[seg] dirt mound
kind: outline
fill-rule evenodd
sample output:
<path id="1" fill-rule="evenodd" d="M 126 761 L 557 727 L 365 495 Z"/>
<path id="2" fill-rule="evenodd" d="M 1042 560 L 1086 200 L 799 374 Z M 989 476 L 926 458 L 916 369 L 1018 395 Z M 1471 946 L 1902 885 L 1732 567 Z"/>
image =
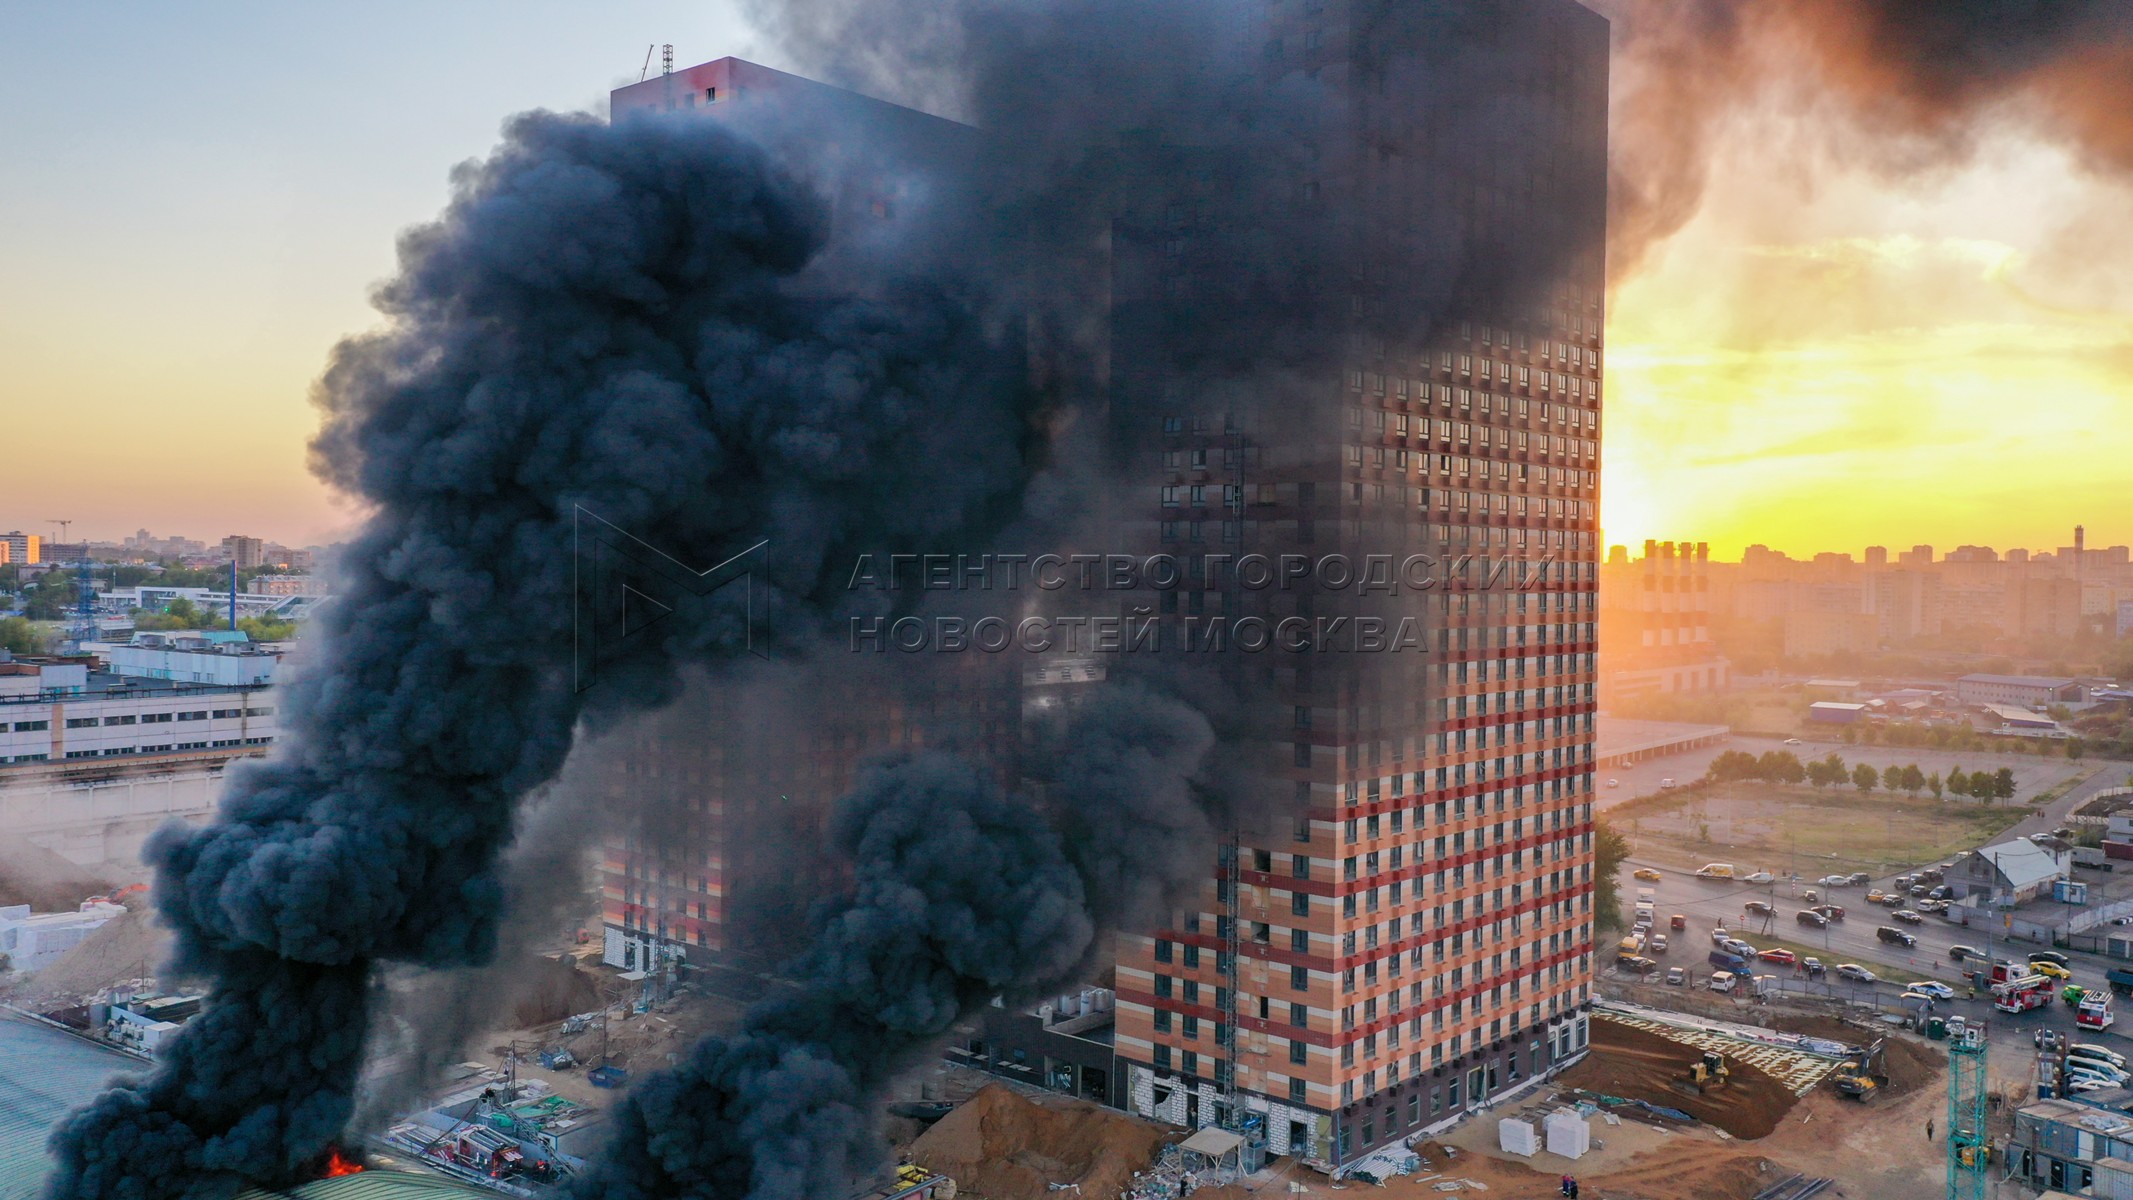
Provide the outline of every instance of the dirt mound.
<path id="1" fill-rule="evenodd" d="M 103 924 L 20 987 L 12 1000 L 18 1006 L 38 1011 L 84 1002 L 109 986 L 139 978 L 157 978 L 171 951 L 171 935 L 146 907 L 135 907 Z M 159 978 L 159 985 L 168 991 L 177 981 Z"/>
<path id="2" fill-rule="evenodd" d="M 1079 1101 L 1038 1104 L 1003 1086 L 986 1086 L 921 1135 L 909 1148 L 916 1163 L 956 1179 L 959 1195 L 994 1200 L 1047 1200 L 1054 1195 L 1048 1184 L 1079 1185 L 1078 1195 L 1090 1200 L 1110 1200 L 1120 1194 L 1135 1172 L 1147 1166 L 1168 1134 L 1163 1128 Z"/>
<path id="3" fill-rule="evenodd" d="M 1561 1085 L 1678 1108 L 1741 1139 L 1767 1136 L 1797 1100 L 1789 1089 L 1757 1067 L 1729 1058 L 1730 1082 L 1701 1096 L 1674 1090 L 1669 1081 L 1685 1077 L 1690 1063 L 1700 1059 L 1701 1050 L 1634 1027 L 1611 1021 L 1591 1022 L 1591 1054 L 1561 1078 Z"/>
<path id="4" fill-rule="evenodd" d="M 590 973 L 580 970 L 570 958 L 532 957 L 525 962 L 522 973 L 514 977 L 512 1020 L 518 1028 L 530 1028 L 561 1021 L 570 1016 L 601 1009 L 605 1004 L 596 981 Z"/>
<path id="5" fill-rule="evenodd" d="M 38 846 L 22 842 L 0 848 L 0 907 L 27 903 L 38 912 L 72 911 L 86 897 L 110 891 L 117 879 L 111 872 L 85 868 Z"/>
<path id="6" fill-rule="evenodd" d="M 1783 1031 L 1863 1046 L 1884 1038 L 1887 1076 L 1883 1095 L 1902 1096 L 1927 1086 L 1937 1086 L 1946 1068 L 1946 1049 L 1898 1035 L 1887 1029 L 1852 1024 L 1831 1017 L 1784 1013 L 1773 1020 L 1773 1027 Z"/>
<path id="7" fill-rule="evenodd" d="M 1904 1038 L 1890 1037 L 1885 1044 L 1887 1079 L 1885 1094 L 1891 1096 L 1904 1096 L 1923 1087 L 1938 1086 L 1947 1066 L 1945 1051 Z"/>

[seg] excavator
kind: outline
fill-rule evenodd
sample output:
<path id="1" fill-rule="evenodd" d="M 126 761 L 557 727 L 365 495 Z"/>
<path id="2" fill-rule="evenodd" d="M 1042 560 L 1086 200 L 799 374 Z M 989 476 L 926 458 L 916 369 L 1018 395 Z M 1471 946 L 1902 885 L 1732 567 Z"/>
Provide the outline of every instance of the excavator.
<path id="1" fill-rule="evenodd" d="M 1841 1095 L 1863 1102 L 1867 1101 L 1875 1095 L 1881 1085 L 1873 1069 L 1885 1052 L 1884 1042 L 1878 1040 L 1870 1046 L 1854 1051 L 1849 1058 L 1834 1069 L 1830 1077 L 1832 1084 Z"/>
<path id="2" fill-rule="evenodd" d="M 1685 1094 L 1699 1095 L 1727 1086 L 1730 1076 L 1730 1071 L 1723 1057 L 1715 1051 L 1705 1051 L 1699 1061 L 1691 1063 L 1687 1075 L 1670 1080 L 1671 1086 Z"/>

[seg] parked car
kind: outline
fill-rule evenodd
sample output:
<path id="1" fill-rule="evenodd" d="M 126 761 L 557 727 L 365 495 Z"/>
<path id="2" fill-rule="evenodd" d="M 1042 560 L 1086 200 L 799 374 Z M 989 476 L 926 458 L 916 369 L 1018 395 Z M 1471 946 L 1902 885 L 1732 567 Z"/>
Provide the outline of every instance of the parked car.
<path id="1" fill-rule="evenodd" d="M 1823 876 L 1818 882 L 1823 887 L 1843 887 L 1852 884 L 1849 876 L 1837 874 Z"/>
<path id="2" fill-rule="evenodd" d="M 1685 915 L 1677 913 L 1670 917 L 1670 927 L 1674 930 L 1681 931 L 1686 930 L 1687 924 L 1687 919 Z"/>
<path id="3" fill-rule="evenodd" d="M 1794 965 L 1798 960 L 1794 952 L 1786 948 L 1779 947 L 1762 950 L 1759 956 L 1762 960 L 1788 965 Z"/>
<path id="4" fill-rule="evenodd" d="M 1617 966 L 1628 973 L 1640 976 L 1648 975 L 1658 969 L 1659 964 L 1647 957 L 1639 956 L 1628 956 L 1618 960 Z"/>
<path id="5" fill-rule="evenodd" d="M 1731 938 L 1730 932 L 1721 926 L 1714 926 L 1710 932 L 1711 941 L 1716 945 L 1723 947 Z"/>
<path id="6" fill-rule="evenodd" d="M 1774 908 L 1770 903 L 1752 899 L 1744 904 L 1744 912 L 1759 916 L 1770 916 L 1774 914 Z"/>
<path id="7" fill-rule="evenodd" d="M 1677 966 L 1667 968 L 1664 982 L 1669 985 L 1684 985 L 1687 977 L 1685 969 Z"/>
<path id="8" fill-rule="evenodd" d="M 1900 893 L 1889 893 L 1884 896 L 1881 902 L 1883 906 L 1891 908 L 1900 908 L 1906 904 L 1907 897 Z"/>
<path id="9" fill-rule="evenodd" d="M 1877 888 L 1868 890 L 1865 898 L 1867 903 L 1874 904 L 1879 904 L 1884 902 L 1887 898 L 1887 894 Z"/>
<path id="10" fill-rule="evenodd" d="M 1666 935 L 1656 933 L 1651 935 L 1647 948 L 1648 952 L 1654 954 L 1665 954 L 1668 949 L 1668 939 Z"/>
<path id="11" fill-rule="evenodd" d="M 1606 782 L 1606 787 L 1611 788 L 1618 788 L 1620 784 L 1619 778 L 1609 778 Z"/>
<path id="12" fill-rule="evenodd" d="M 1918 912 L 1904 908 L 1891 914 L 1891 919 L 1908 924 L 1922 924 L 1924 919 Z"/>
<path id="13" fill-rule="evenodd" d="M 1707 986 L 1710 990 L 1724 994 L 1730 994 L 1734 989 L 1738 976 L 1730 972 L 1714 972 L 1710 978 Z"/>
<path id="14" fill-rule="evenodd" d="M 2065 967 L 2048 960 L 2038 959 L 2030 962 L 2029 967 L 2033 973 L 2058 980 L 2066 980 L 2071 978 L 2071 972 Z"/>
<path id="15" fill-rule="evenodd" d="M 2076 1043 L 2069 1046 L 2067 1052 L 2070 1057 L 2085 1057 L 2099 1059 L 2121 1068 L 2128 1067 L 2128 1059 L 2123 1055 L 2099 1044 L 2089 1043 Z"/>
<path id="16" fill-rule="evenodd" d="M 1829 923 L 1828 918 L 1819 913 L 1812 910 L 1801 910 L 1796 915 L 1796 920 L 1799 924 L 1819 929 L 1827 927 Z"/>
<path id="17" fill-rule="evenodd" d="M 1801 964 L 1809 977 L 1819 977 L 1825 972 L 1824 964 L 1816 957 L 1810 956 L 1803 959 Z"/>
<path id="18" fill-rule="evenodd" d="M 1676 787 L 1676 780 L 1671 777 L 1663 777 L 1658 786 L 1662 789 L 1670 789 Z"/>
<path id="19" fill-rule="evenodd" d="M 1844 963 L 1839 965 L 1834 969 L 1837 976 L 1852 982 L 1861 983 L 1873 983 L 1878 981 L 1878 976 L 1866 968 L 1858 964 L 1850 963 Z"/>
<path id="20" fill-rule="evenodd" d="M 1956 994 L 1954 989 L 1949 985 L 1935 981 L 1926 981 L 1912 984 L 1910 990 L 1924 993 L 1938 1000 L 1952 1000 Z"/>
<path id="21" fill-rule="evenodd" d="M 1802 739 L 1795 737 L 1784 739 L 1782 744 L 1792 746 L 1803 745 Z"/>
<path id="22" fill-rule="evenodd" d="M 1949 958 L 1956 962 L 1963 962 L 1972 959 L 1981 959 L 1986 957 L 1985 952 L 1976 947 L 1963 944 L 1957 944 L 1950 947 L 1949 952 Z"/>
<path id="23" fill-rule="evenodd" d="M 1916 936 L 1892 926 L 1883 926 L 1876 929 L 1876 938 L 1885 943 L 1903 946 L 1907 948 L 1916 946 Z"/>
<path id="24" fill-rule="evenodd" d="M 1764 870 L 1759 870 L 1742 877 L 1740 881 L 1751 884 L 1760 884 L 1773 882 L 1774 877 L 1771 872 Z"/>
<path id="25" fill-rule="evenodd" d="M 1896 877 L 1891 882 L 1891 890 L 1900 892 L 1907 891 L 1917 878 L 1912 874 L 1905 873 Z"/>
<path id="26" fill-rule="evenodd" d="M 1652 868 L 1638 868 L 1633 871 L 1633 878 L 1648 881 L 1660 881 L 1663 877 L 1661 872 Z"/>
<path id="27" fill-rule="evenodd" d="M 1930 889 L 1928 885 L 1923 883 L 1915 883 L 1906 890 L 1906 894 L 1915 899 L 1923 899 L 1929 895 Z"/>
<path id="28" fill-rule="evenodd" d="M 2071 967 L 2071 961 L 2067 954 L 2054 950 L 2034 950 L 2027 955 L 2030 962 L 2051 962 L 2063 967 Z"/>
<path id="29" fill-rule="evenodd" d="M 1870 884 L 1871 880 L 1871 875 L 1867 872 L 1853 872 L 1849 877 L 1849 883 L 1854 886 L 1864 886 Z"/>
<path id="30" fill-rule="evenodd" d="M 1830 921 L 1842 921 L 1845 916 L 1845 909 L 1841 906 L 1830 904 L 1814 905 L 1813 910 Z"/>
<path id="31" fill-rule="evenodd" d="M 1752 958 L 1758 956 L 1760 952 L 1757 948 L 1742 940 L 1729 938 L 1724 944 L 1722 948 L 1745 958 Z"/>
<path id="32" fill-rule="evenodd" d="M 1935 900 L 1946 900 L 1952 898 L 1953 892 L 1950 886 L 1942 884 L 1932 888 L 1928 894 L 1929 898 Z"/>

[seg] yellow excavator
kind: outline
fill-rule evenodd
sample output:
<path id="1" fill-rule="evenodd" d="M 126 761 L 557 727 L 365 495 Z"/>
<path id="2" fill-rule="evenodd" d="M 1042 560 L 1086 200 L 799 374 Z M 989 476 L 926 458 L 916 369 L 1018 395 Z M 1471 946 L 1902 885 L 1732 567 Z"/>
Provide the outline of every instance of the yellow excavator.
<path id="1" fill-rule="evenodd" d="M 1690 1064 L 1687 1075 L 1670 1081 L 1675 1089 L 1686 1094 L 1703 1095 L 1709 1091 L 1725 1087 L 1729 1083 L 1730 1071 L 1723 1057 L 1715 1051 L 1705 1051 L 1700 1060 Z"/>
<path id="2" fill-rule="evenodd" d="M 1849 1058 L 1834 1069 L 1830 1076 L 1832 1084 L 1841 1095 L 1864 1102 L 1872 1098 L 1881 1085 L 1875 1076 L 1874 1068 L 1885 1052 L 1884 1042 L 1876 1041 L 1871 1046 L 1854 1052 Z"/>

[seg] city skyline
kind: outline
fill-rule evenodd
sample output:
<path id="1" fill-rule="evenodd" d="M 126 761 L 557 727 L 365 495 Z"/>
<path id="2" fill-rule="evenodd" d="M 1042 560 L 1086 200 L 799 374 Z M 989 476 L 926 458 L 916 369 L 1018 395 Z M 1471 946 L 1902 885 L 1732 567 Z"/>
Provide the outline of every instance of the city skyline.
<path id="1" fill-rule="evenodd" d="M 733 5 L 642 4 L 596 19 L 555 7 L 496 22 L 479 5 L 445 18 L 412 55 L 377 53 L 391 21 L 342 22 L 223 6 L 205 20 L 42 13 L 0 52 L 19 122 L 0 137 L 26 184 L 0 201 L 0 245 L 13 265 L 0 293 L 18 319 L 0 337 L 12 367 L 3 386 L 20 441 L 57 448 L 82 442 L 79 413 L 99 412 L 93 477 L 69 453 L 31 456 L 0 479 L 0 523 L 45 534 L 50 517 L 70 518 L 75 539 L 120 540 L 150 505 L 174 527 L 244 529 L 293 546 L 333 541 L 362 515 L 311 477 L 304 464 L 316 416 L 307 400 L 335 338 L 376 325 L 365 296 L 391 269 L 394 236 L 437 209 L 451 164 L 487 151 L 507 114 L 534 106 L 600 112 L 608 86 L 635 78 L 651 41 L 676 42 L 680 62 L 761 46 Z M 2045 545 L 2109 492 L 2133 440 L 2109 419 L 2133 384 L 2133 323 L 2122 231 L 2110 221 L 2119 186 L 2005 124 L 1981 129 L 1969 160 L 1920 177 L 1893 177 L 1877 162 L 1813 152 L 1775 172 L 1754 147 L 1789 133 L 1791 116 L 1774 111 L 1751 114 L 1751 133 L 1712 161 L 1704 204 L 1683 229 L 1610 282 L 1603 528 L 1608 545 L 1690 536 L 1728 557 L 1757 542 L 1798 555 L 1839 543 Z M 145 71 L 172 45 L 212 68 L 166 81 L 172 112 L 216 113 L 213 137 L 142 127 L 118 97 L 39 107 L 73 70 L 64 47 L 86 43 L 117 68 Z M 132 205 L 124 177 L 143 163 L 160 172 L 158 206 Z M 2009 396 L 2033 397 L 2018 428 L 2002 416 Z M 94 161 L 66 149 L 91 140 L 106 148 Z M 258 93 L 296 97 L 290 104 L 246 103 Z"/>

